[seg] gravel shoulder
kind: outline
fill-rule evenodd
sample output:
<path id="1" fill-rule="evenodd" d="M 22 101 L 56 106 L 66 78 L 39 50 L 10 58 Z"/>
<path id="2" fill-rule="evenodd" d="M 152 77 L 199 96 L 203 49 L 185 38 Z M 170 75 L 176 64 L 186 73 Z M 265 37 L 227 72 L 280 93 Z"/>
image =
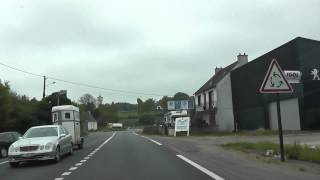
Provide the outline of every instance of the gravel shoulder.
<path id="1" fill-rule="evenodd" d="M 272 161 L 261 158 L 261 156 L 224 149 L 219 145 L 234 142 L 250 142 L 269 141 L 277 143 L 278 141 L 278 136 L 231 136 L 215 137 L 211 136 L 203 137 L 178 137 L 156 136 L 149 136 L 159 141 L 169 148 L 187 156 L 193 160 L 206 167 L 226 179 L 270 179 L 320 179 L 320 165 L 317 164 L 299 161 L 288 161 L 284 163 L 281 163 L 277 160 Z M 318 145 L 320 138 L 320 133 L 304 133 L 302 134 L 285 135 L 284 138 L 286 144 L 290 144 L 296 141 L 300 143 L 307 144 Z"/>

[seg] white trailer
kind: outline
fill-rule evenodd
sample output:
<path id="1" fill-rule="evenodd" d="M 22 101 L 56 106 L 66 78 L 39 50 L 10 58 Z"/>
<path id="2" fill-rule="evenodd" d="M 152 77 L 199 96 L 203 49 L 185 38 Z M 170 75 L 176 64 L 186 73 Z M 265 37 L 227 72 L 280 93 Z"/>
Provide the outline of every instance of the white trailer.
<path id="1" fill-rule="evenodd" d="M 56 106 L 52 107 L 52 121 L 54 125 L 61 125 L 68 130 L 71 135 L 72 135 L 73 145 L 77 145 L 79 149 L 83 148 L 84 139 L 80 136 L 80 121 L 79 108 L 72 105 L 65 105 L 61 106 Z"/>

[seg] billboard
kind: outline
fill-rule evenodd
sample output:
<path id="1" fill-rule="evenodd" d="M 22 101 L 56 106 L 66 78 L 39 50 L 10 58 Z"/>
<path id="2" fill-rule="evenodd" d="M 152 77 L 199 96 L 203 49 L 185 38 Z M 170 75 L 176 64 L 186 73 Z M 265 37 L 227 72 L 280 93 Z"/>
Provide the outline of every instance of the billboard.
<path id="1" fill-rule="evenodd" d="M 168 101 L 167 104 L 168 110 L 181 110 L 194 109 L 194 102 L 191 100 L 181 100 L 177 101 Z"/>

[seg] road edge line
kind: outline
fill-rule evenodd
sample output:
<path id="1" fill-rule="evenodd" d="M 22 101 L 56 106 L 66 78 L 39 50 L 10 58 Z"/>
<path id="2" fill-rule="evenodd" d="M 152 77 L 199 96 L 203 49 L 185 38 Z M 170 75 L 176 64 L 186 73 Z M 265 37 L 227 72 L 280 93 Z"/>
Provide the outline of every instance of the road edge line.
<path id="1" fill-rule="evenodd" d="M 0 165 L 8 163 L 10 161 L 3 161 L 5 162 L 0 162 Z"/>
<path id="2" fill-rule="evenodd" d="M 158 145 L 158 146 L 162 146 L 162 144 L 150 138 L 145 136 L 140 136 L 142 137 Z"/>
<path id="3" fill-rule="evenodd" d="M 209 170 L 194 162 L 187 158 L 182 155 L 178 154 L 179 155 L 175 155 L 179 158 L 191 165 L 197 169 L 201 171 L 212 178 L 216 180 L 224 180 L 223 178 Z"/>

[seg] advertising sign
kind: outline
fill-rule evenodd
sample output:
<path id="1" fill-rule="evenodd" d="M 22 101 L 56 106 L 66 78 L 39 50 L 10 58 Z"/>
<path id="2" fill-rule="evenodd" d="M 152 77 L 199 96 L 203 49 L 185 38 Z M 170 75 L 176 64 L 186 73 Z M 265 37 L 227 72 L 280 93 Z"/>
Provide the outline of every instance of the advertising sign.
<path id="1" fill-rule="evenodd" d="M 175 135 L 176 137 L 176 132 L 181 132 L 186 131 L 189 137 L 190 120 L 190 117 L 179 117 L 181 118 L 176 118 L 175 121 Z"/>
<path id="2" fill-rule="evenodd" d="M 169 101 L 167 102 L 168 110 L 181 110 L 194 109 L 194 104 L 192 100 L 181 100 L 177 101 Z"/>

